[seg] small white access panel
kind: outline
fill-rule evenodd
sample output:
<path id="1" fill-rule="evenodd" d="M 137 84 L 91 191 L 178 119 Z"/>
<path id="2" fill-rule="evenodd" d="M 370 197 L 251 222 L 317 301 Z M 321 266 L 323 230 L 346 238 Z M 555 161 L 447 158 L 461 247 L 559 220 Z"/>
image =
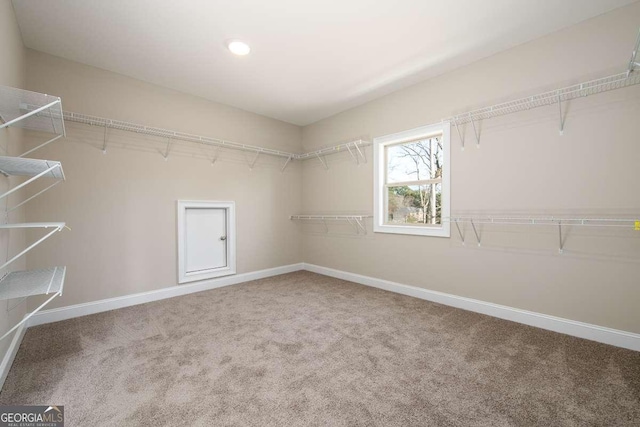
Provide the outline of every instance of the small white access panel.
<path id="1" fill-rule="evenodd" d="M 178 251 L 179 283 L 189 282 L 233 274 L 236 272 L 235 253 L 235 202 L 193 201 L 178 201 Z"/>

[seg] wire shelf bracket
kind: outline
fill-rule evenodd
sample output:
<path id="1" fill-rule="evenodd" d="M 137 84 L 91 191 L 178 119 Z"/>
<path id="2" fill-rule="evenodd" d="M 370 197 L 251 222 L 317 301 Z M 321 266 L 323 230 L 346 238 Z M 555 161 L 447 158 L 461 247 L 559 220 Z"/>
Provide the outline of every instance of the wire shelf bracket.
<path id="1" fill-rule="evenodd" d="M 321 221 L 324 226 L 325 232 L 329 232 L 327 221 L 346 221 L 355 228 L 356 234 L 360 234 L 360 232 L 367 234 L 365 223 L 366 218 L 372 218 L 372 215 L 292 215 L 289 220 L 306 220 Z"/>
<path id="2" fill-rule="evenodd" d="M 281 172 L 284 172 L 287 166 L 290 162 L 292 160 L 292 156 L 289 156 L 286 160 L 282 168 L 281 167 Z"/>
<path id="3" fill-rule="evenodd" d="M 9 213 L 63 181 L 65 178 L 61 163 L 56 161 L 15 157 L 4 157 L 0 156 L 0 173 L 6 176 L 26 176 L 31 178 L 0 195 L 0 200 L 6 197 L 31 183 L 41 178 L 51 178 L 57 180 L 56 182 L 25 200 L 17 205 L 6 209 L 5 213 Z"/>
<path id="4" fill-rule="evenodd" d="M 640 30 L 639 30 L 635 45 L 632 53 L 628 68 L 628 74 L 629 74 L 640 69 L 640 58 L 638 57 L 638 53 L 640 49 Z"/>
<path id="5" fill-rule="evenodd" d="M 0 230 L 5 229 L 16 229 L 39 228 L 47 229 L 54 228 L 42 237 L 14 256 L 6 261 L 0 268 L 0 271 L 22 256 L 56 233 L 66 228 L 68 228 L 64 222 L 52 222 L 50 223 L 27 223 L 5 224 L 0 225 Z"/>
<path id="6" fill-rule="evenodd" d="M 107 153 L 107 149 L 108 133 L 108 126 L 105 125 L 104 130 L 103 142 L 102 153 L 105 154 Z"/>
<path id="7" fill-rule="evenodd" d="M 321 155 L 316 153 L 316 156 L 323 166 L 325 170 L 327 170 L 329 169 L 327 164 L 326 159 L 324 159 Z"/>
<path id="8" fill-rule="evenodd" d="M 255 155 L 253 159 L 249 164 L 249 169 L 252 171 L 257 161 L 260 154 L 259 150 Z"/>

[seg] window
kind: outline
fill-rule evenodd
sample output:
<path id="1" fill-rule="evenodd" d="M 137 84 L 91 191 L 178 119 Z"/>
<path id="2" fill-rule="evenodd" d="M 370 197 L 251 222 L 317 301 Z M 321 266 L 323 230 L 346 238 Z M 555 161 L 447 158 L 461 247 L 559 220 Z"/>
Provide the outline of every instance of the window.
<path id="1" fill-rule="evenodd" d="M 450 124 L 445 122 L 374 139 L 374 232 L 380 232 L 444 237 L 450 237 L 450 224 L 447 220 L 450 214 L 450 164 L 449 150 Z"/>

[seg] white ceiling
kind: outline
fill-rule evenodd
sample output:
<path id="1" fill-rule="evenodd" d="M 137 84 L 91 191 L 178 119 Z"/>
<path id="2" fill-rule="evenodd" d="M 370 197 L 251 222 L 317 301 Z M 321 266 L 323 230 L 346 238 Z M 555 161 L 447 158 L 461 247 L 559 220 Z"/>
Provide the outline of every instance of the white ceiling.
<path id="1" fill-rule="evenodd" d="M 305 125 L 404 87 L 635 1 L 631 0 L 275 0 L 112 0 L 98 1 L 76 0 L 14 0 L 13 4 L 24 42 L 27 47 L 296 124 Z M 235 57 L 225 48 L 225 41 L 233 38 L 245 40 L 251 45 L 252 53 L 245 57 Z"/>

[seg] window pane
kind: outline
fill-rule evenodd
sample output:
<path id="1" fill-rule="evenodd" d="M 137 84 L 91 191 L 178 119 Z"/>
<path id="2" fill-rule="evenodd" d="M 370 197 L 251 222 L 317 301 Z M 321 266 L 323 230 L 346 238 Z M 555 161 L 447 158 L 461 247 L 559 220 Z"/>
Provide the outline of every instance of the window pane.
<path id="1" fill-rule="evenodd" d="M 386 221 L 387 224 L 403 224 L 426 225 L 441 225 L 442 187 L 442 183 L 410 186 L 394 186 L 388 188 L 386 204 L 387 208 Z"/>
<path id="2" fill-rule="evenodd" d="M 442 174 L 443 157 L 442 140 L 441 134 L 427 139 L 410 142 L 405 144 L 393 145 L 386 147 L 387 171 L 387 183 L 414 181 L 441 178 Z"/>

